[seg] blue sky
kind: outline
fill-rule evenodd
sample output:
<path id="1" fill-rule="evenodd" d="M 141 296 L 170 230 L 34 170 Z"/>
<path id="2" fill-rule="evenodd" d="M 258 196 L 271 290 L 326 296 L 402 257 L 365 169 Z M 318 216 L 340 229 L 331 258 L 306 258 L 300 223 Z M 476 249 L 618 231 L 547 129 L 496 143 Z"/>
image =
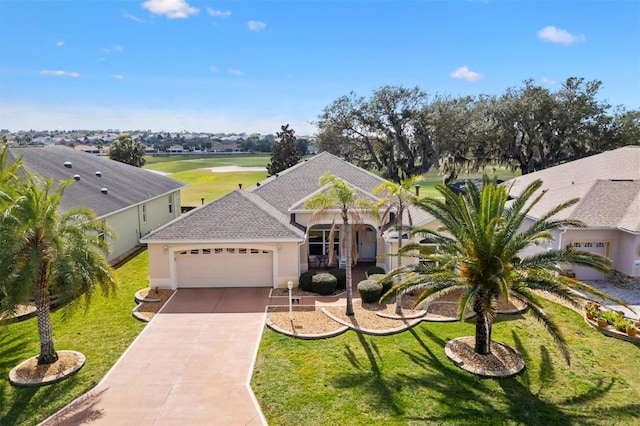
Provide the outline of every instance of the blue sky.
<path id="1" fill-rule="evenodd" d="M 98 129 L 275 133 L 282 124 L 289 123 L 299 136 L 316 132 L 312 123 L 330 102 L 352 91 L 366 97 L 382 85 L 418 86 L 430 94 L 463 95 L 500 94 L 510 87 L 522 87 L 522 81 L 529 78 L 554 90 L 570 75 L 603 82 L 599 98 L 628 109 L 640 109 L 640 1 L 290 1 L 227 1 L 157 0 L 137 1 L 91 0 L 60 1 L 0 0 L 0 127 L 12 130 Z"/>

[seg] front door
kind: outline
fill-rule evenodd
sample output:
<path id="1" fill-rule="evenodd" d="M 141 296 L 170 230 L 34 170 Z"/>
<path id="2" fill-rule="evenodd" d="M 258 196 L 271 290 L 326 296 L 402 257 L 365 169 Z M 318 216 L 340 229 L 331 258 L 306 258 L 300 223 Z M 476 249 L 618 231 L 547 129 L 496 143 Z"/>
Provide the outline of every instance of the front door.
<path id="1" fill-rule="evenodd" d="M 365 229 L 358 231 L 358 256 L 359 260 L 370 261 L 375 260 L 376 256 L 376 248 L 377 244 L 376 237 L 376 230 L 371 226 L 366 226 Z"/>

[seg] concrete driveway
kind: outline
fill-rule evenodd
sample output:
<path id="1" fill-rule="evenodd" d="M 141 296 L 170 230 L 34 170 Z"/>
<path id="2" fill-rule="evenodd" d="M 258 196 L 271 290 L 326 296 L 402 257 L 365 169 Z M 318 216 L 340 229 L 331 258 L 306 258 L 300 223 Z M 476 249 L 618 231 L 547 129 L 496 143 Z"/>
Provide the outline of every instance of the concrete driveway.
<path id="1" fill-rule="evenodd" d="M 265 319 L 265 308 L 268 303 L 269 288 L 219 288 L 215 289 L 180 289 L 162 310 L 148 325 L 122 356 L 97 387 L 46 421 L 45 425 L 76 425 L 89 423 L 99 425 L 262 425 L 266 423 L 249 385 L 252 370 Z"/>

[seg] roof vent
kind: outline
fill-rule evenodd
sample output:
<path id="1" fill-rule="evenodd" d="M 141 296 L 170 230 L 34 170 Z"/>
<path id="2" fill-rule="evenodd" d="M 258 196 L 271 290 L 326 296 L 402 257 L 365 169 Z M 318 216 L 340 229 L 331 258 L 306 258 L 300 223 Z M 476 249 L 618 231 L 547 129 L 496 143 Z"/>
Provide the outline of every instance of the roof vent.
<path id="1" fill-rule="evenodd" d="M 67 161 L 65 162 L 64 163 L 64 167 L 68 168 L 72 168 L 72 163 L 73 162 Z"/>
<path id="2" fill-rule="evenodd" d="M 102 187 L 104 188 L 101 188 L 101 192 L 104 194 L 107 194 L 108 193 L 108 189 L 106 187 Z"/>
<path id="3" fill-rule="evenodd" d="M 261 185 L 260 182 L 258 182 L 255 184 L 259 187 Z"/>
<path id="4" fill-rule="evenodd" d="M 103 174 L 99 171 L 96 171 L 95 175 L 98 177 L 101 177 L 102 175 Z"/>
<path id="5" fill-rule="evenodd" d="M 74 180 L 79 181 L 80 181 L 80 175 L 78 174 L 76 174 L 72 177 L 74 177 Z"/>

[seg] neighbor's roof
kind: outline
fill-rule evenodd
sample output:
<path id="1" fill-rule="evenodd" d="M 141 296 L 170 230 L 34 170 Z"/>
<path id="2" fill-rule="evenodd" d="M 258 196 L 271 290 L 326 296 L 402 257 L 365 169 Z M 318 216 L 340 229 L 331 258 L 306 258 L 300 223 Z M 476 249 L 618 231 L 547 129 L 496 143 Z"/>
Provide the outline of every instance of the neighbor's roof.
<path id="1" fill-rule="evenodd" d="M 640 146 L 627 146 L 525 175 L 508 181 L 506 185 L 513 184 L 510 193 L 516 197 L 535 179 L 541 179 L 548 192 L 529 214 L 534 217 L 539 217 L 557 205 L 573 198 L 579 198 L 580 201 L 562 212 L 562 218 L 570 218 L 580 220 L 590 227 L 600 227 L 617 228 L 634 232 L 640 232 Z"/>
<path id="2" fill-rule="evenodd" d="M 139 168 L 63 146 L 48 146 L 44 147 L 30 147 L 10 148 L 9 154 L 13 160 L 21 156 L 26 169 L 45 178 L 53 178 L 56 182 L 73 178 L 79 174 L 80 180 L 74 182 L 67 188 L 61 204 L 61 209 L 65 211 L 78 206 L 85 206 L 94 210 L 100 218 L 131 206 L 136 205 L 188 186 L 182 182 Z M 71 168 L 65 167 L 66 162 L 71 162 Z M 101 192 L 101 188 L 107 188 L 107 194 Z M 101 176 L 96 175 L 99 171 Z"/>
<path id="3" fill-rule="evenodd" d="M 170 241 L 231 241 L 235 240 L 252 241 L 264 241 L 287 240 L 301 241 L 304 237 L 304 232 L 289 224 L 287 217 L 274 209 L 258 197 L 246 191 L 236 190 L 196 209 L 149 234 L 142 240 L 155 242 Z"/>

